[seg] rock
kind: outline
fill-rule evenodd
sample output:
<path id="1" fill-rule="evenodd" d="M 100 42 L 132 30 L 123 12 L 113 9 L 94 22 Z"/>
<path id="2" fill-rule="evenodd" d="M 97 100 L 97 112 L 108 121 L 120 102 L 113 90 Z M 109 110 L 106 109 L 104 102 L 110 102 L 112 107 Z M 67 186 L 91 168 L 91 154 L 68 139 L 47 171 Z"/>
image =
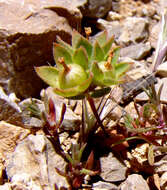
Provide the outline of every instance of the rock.
<path id="1" fill-rule="evenodd" d="M 111 34 L 115 36 L 115 39 L 117 43 L 124 46 L 126 45 L 135 44 L 144 41 L 148 38 L 148 23 L 147 19 L 143 18 L 131 17 L 127 17 L 123 22 L 115 21 L 107 21 L 103 19 L 98 19 L 97 22 L 97 27 L 102 30 L 106 29 L 110 35 L 112 35 Z"/>
<path id="2" fill-rule="evenodd" d="M 6 95 L 2 88 L 0 86 L 0 120 L 3 120 L 11 124 L 16 125 L 21 127 L 30 129 L 33 128 L 40 129 L 42 126 L 42 121 L 32 116 L 31 117 L 27 108 L 27 104 L 31 102 L 31 99 L 26 99 L 23 101 L 18 103 L 16 97 L 14 97 L 15 95 L 16 94 L 11 93 L 10 95 Z M 42 106 L 44 110 L 44 106 L 42 101 L 36 99 L 32 99 L 33 101 L 37 103 L 39 107 Z M 13 98 L 13 96 L 16 100 L 16 103 L 15 101 Z"/>
<path id="3" fill-rule="evenodd" d="M 55 167 L 64 172 L 65 171 L 66 163 L 62 157 L 56 153 L 54 148 L 50 141 L 44 136 L 42 135 L 29 135 L 25 140 L 18 144 L 10 159 L 6 169 L 8 178 L 10 179 L 11 183 L 17 187 L 17 184 L 21 184 L 21 185 L 33 190 L 50 190 L 54 189 L 54 184 L 56 184 L 59 189 L 65 187 L 63 188 L 68 188 L 69 186 L 66 180 L 63 176 L 61 176 L 56 172 Z"/>
<path id="4" fill-rule="evenodd" d="M 131 190 L 150 190 L 150 189 L 147 183 L 143 178 L 141 175 L 135 174 L 131 174 L 133 175 L 129 175 L 125 182 L 123 182 L 120 186 L 120 190 L 128 190 L 126 189 Z"/>
<path id="5" fill-rule="evenodd" d="M 167 102 L 167 91 L 166 87 L 167 83 L 167 78 L 161 78 L 163 79 L 159 79 L 157 84 L 155 84 L 155 88 L 157 93 L 158 93 L 158 91 L 161 85 L 163 84 L 163 87 L 161 92 L 161 96 L 160 98 L 161 102 L 166 104 Z M 148 97 L 145 92 L 143 92 L 141 93 L 135 97 L 135 100 L 139 102 L 143 101 L 147 101 L 148 99 Z"/>
<path id="6" fill-rule="evenodd" d="M 96 183 L 93 183 L 92 188 L 92 190 L 118 190 L 118 187 L 115 185 L 114 184 L 100 181 Z"/>
<path id="7" fill-rule="evenodd" d="M 0 189 L 3 190 L 13 190 L 10 183 L 5 183 L 4 185 L 0 185 Z"/>
<path id="8" fill-rule="evenodd" d="M 7 160 L 8 162 L 9 156 L 14 150 L 17 144 L 23 140 L 23 139 L 27 137 L 30 132 L 29 130 L 25 129 L 22 128 L 18 126 L 12 125 L 3 121 L 0 121 L 0 158 L 3 162 L 4 159 L 6 164 Z"/>
<path id="9" fill-rule="evenodd" d="M 132 63 L 130 70 L 126 73 L 127 80 L 129 80 L 129 82 L 132 81 L 134 81 L 141 78 L 142 77 L 144 77 L 149 75 L 153 72 L 146 66 L 145 62 L 140 61 L 136 61 L 128 57 L 121 57 L 120 60 L 120 62 L 128 62 Z"/>
<path id="10" fill-rule="evenodd" d="M 1 54 L 0 63 L 0 76 L 1 80 L 0 82 L 3 86 L 8 92 L 15 92 L 18 97 L 25 98 L 31 96 L 38 96 L 41 89 L 43 85 L 43 83 L 36 74 L 34 70 L 34 66 L 46 65 L 48 63 L 55 64 L 53 60 L 52 51 L 52 45 L 58 35 L 63 39 L 68 42 L 70 42 L 72 29 L 71 26 L 79 30 L 80 30 L 81 20 L 82 16 L 77 6 L 82 5 L 78 1 L 56 0 L 46 1 L 40 0 L 32 1 L 28 0 L 24 1 L 14 0 L 8 0 L 6 1 L 0 2 L 0 50 Z"/>
<path id="11" fill-rule="evenodd" d="M 101 171 L 100 175 L 102 179 L 109 182 L 113 182 L 125 180 L 126 176 L 126 174 L 127 168 L 115 157 L 114 157 L 113 153 L 110 152 L 109 154 L 100 158 Z"/>
<path id="12" fill-rule="evenodd" d="M 100 18 L 104 17 L 111 8 L 112 6 L 112 0 L 105 0 L 101 1 L 97 0 L 87 0 L 85 4 L 80 7 L 81 11 L 83 15 L 83 16 L 93 18 Z"/>
<path id="13" fill-rule="evenodd" d="M 145 43 L 146 44 L 142 43 L 141 43 L 133 45 L 132 45 L 122 48 L 121 47 L 120 54 L 123 57 L 125 57 L 125 56 L 135 60 L 139 60 L 143 59 L 148 55 L 149 55 L 151 50 L 151 46 L 149 42 Z"/>
<path id="14" fill-rule="evenodd" d="M 18 104 L 21 110 L 21 121 L 24 128 L 30 129 L 34 129 L 34 131 L 37 130 L 41 129 L 43 126 L 43 122 L 41 118 L 38 118 L 31 114 L 29 109 L 28 107 L 30 106 L 27 106 L 32 104 L 32 101 L 35 105 L 36 103 L 36 105 L 39 110 L 39 116 L 43 110 L 44 112 L 44 103 L 41 101 L 37 99 L 33 98 L 28 98 L 22 101 Z"/>
<path id="15" fill-rule="evenodd" d="M 131 43 L 138 43 L 143 41 L 147 39 L 148 37 L 148 23 L 147 19 L 143 18 L 132 17 L 128 17 L 124 20 L 123 25 L 123 27 L 122 32 L 118 40 L 120 44 L 127 45 Z"/>
<path id="16" fill-rule="evenodd" d="M 113 21 L 111 22 L 110 20 L 110 22 L 103 19 L 98 19 L 97 22 L 97 27 L 102 30 L 107 30 L 107 31 L 110 36 L 114 35 L 114 38 L 116 42 L 117 42 L 117 41 L 121 34 L 123 28 L 121 24 L 120 25 L 119 21 Z"/>
<path id="17" fill-rule="evenodd" d="M 123 15 L 121 15 L 115 12 L 111 11 L 109 11 L 107 17 L 107 21 L 111 21 L 120 20 L 124 18 Z"/>
<path id="18" fill-rule="evenodd" d="M 12 100 L 10 94 L 9 96 L 5 94 L 5 93 L 1 86 L 0 89 L 0 120 L 3 120 L 7 122 L 12 124 L 17 125 L 23 126 L 22 121 L 21 114 L 21 110 L 17 103 Z"/>
<path id="19" fill-rule="evenodd" d="M 114 86 L 111 90 L 110 96 L 113 98 L 108 97 L 110 98 L 106 99 L 108 98 L 106 96 L 105 100 L 107 99 L 107 101 L 101 113 L 100 118 L 103 120 L 104 116 L 105 117 L 107 118 L 103 121 L 107 120 L 107 121 L 110 120 L 110 121 L 113 120 L 115 121 L 121 118 L 122 114 L 122 108 L 118 105 L 121 101 L 123 91 L 122 90 L 122 89 L 117 86 Z M 110 123 L 107 125 L 111 127 Z"/>
<path id="20" fill-rule="evenodd" d="M 160 182 L 160 186 L 165 190 L 167 190 L 167 184 L 166 186 L 167 178 L 167 171 L 165 172 L 161 175 Z"/>
<path id="21" fill-rule="evenodd" d="M 157 43 L 158 39 L 161 26 L 161 22 L 156 23 L 158 22 L 154 23 L 154 24 L 149 26 L 149 38 L 148 39 L 151 45 L 155 50 L 157 46 Z"/>
<path id="22" fill-rule="evenodd" d="M 160 161 L 159 159 L 159 161 L 154 163 L 155 171 L 155 172 L 159 174 L 166 173 L 167 171 L 167 155 L 166 155 L 162 157 Z"/>
<path id="23" fill-rule="evenodd" d="M 147 161 L 148 157 L 148 152 L 149 144 L 147 143 L 143 143 L 145 144 L 138 144 L 136 148 L 132 150 L 132 155 L 135 159 L 136 158 L 137 161 L 141 164 L 143 164 L 143 162 Z"/>
<path id="24" fill-rule="evenodd" d="M 167 62 L 165 62 L 161 64 L 157 67 L 156 74 L 161 77 L 167 77 Z"/>

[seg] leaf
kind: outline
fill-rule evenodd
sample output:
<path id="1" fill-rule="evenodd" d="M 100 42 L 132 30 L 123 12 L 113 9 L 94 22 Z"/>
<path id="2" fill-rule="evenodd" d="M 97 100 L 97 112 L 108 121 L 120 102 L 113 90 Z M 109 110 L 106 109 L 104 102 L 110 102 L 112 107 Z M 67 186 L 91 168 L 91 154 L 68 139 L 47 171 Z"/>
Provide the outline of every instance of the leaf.
<path id="1" fill-rule="evenodd" d="M 81 169 L 80 173 L 83 174 L 93 176 L 97 175 L 99 172 L 100 171 L 94 171 L 83 168 L 84 169 Z"/>
<path id="2" fill-rule="evenodd" d="M 155 55 L 153 62 L 153 72 L 155 72 L 159 64 L 160 65 L 162 63 L 166 55 L 167 49 L 167 10 L 165 9 L 160 13 L 162 14 L 161 17 L 161 28 L 159 33 L 157 45 Z"/>
<path id="3" fill-rule="evenodd" d="M 49 120 L 52 122 L 56 123 L 56 111 L 54 103 L 52 99 L 50 97 L 49 102 Z"/>
<path id="4" fill-rule="evenodd" d="M 75 49 L 77 49 L 82 46 L 83 47 L 84 47 L 88 55 L 88 59 L 89 58 L 91 57 L 93 48 L 91 44 L 87 39 L 82 36 L 76 31 L 73 33 L 72 40 L 72 47 Z"/>
<path id="5" fill-rule="evenodd" d="M 59 65 L 61 64 L 58 63 L 58 59 L 62 57 L 63 57 L 66 64 L 71 64 L 72 62 L 72 55 L 68 52 L 66 48 L 65 49 L 62 45 L 55 43 L 53 45 L 53 53 L 54 59 L 56 63 L 56 65 L 59 67 L 63 67 Z"/>
<path id="6" fill-rule="evenodd" d="M 73 29 L 72 36 L 72 48 L 75 49 L 76 49 L 76 47 L 78 43 L 78 42 L 82 37 L 80 33 L 78 31 L 74 30 Z"/>
<path id="7" fill-rule="evenodd" d="M 58 35 L 57 37 L 57 42 L 62 46 L 71 54 L 73 54 L 73 50 L 71 46 L 67 43 L 62 40 Z"/>
<path id="8" fill-rule="evenodd" d="M 159 88 L 157 96 L 157 104 L 160 105 L 161 101 L 160 97 L 161 99 L 161 95 L 163 87 L 164 84 L 161 84 L 161 86 Z"/>
<path id="9" fill-rule="evenodd" d="M 103 81 L 103 85 L 108 86 L 115 85 L 120 83 L 123 81 L 119 81 L 111 77 L 109 78 L 110 77 L 105 77 Z M 111 74 L 111 76 L 112 76 L 112 75 Z"/>
<path id="10" fill-rule="evenodd" d="M 148 161 L 151 166 L 155 165 L 154 164 L 154 156 L 153 145 L 150 145 L 148 149 Z"/>
<path id="11" fill-rule="evenodd" d="M 109 87 L 104 88 L 95 90 L 93 92 L 92 91 L 90 95 L 92 96 L 90 97 L 97 98 L 104 96 L 110 92 L 111 90 L 111 88 Z"/>
<path id="12" fill-rule="evenodd" d="M 83 152 L 86 146 L 86 143 L 80 148 L 78 156 L 78 160 L 80 163 L 82 156 Z"/>
<path id="13" fill-rule="evenodd" d="M 132 118 L 128 113 L 124 118 L 124 122 L 126 127 L 129 129 L 134 129 L 133 124 L 132 126 L 132 122 L 134 122 Z"/>
<path id="14" fill-rule="evenodd" d="M 117 79 L 118 79 L 126 73 L 130 68 L 131 64 L 129 63 L 118 63 L 120 64 L 116 64 L 115 67 L 115 74 Z"/>
<path id="15" fill-rule="evenodd" d="M 103 50 L 106 57 L 108 55 L 109 51 L 110 50 L 112 45 L 114 41 L 114 36 L 112 36 L 102 47 Z M 99 44 L 101 45 L 100 42 Z"/>
<path id="16" fill-rule="evenodd" d="M 86 70 L 88 69 L 88 56 L 86 51 L 82 46 L 76 50 L 73 55 L 73 59 L 74 63 L 78 64 L 79 65 Z"/>
<path id="17" fill-rule="evenodd" d="M 142 114 L 144 118 L 145 119 L 149 119 L 149 118 L 151 114 L 151 104 L 148 103 L 144 105 L 143 108 L 143 114 Z"/>
<path id="18" fill-rule="evenodd" d="M 67 153 L 65 153 L 65 155 L 67 159 L 71 164 L 73 166 L 74 166 L 74 162 L 71 156 Z"/>
<path id="19" fill-rule="evenodd" d="M 48 66 L 42 66 L 40 67 L 35 67 L 35 70 L 39 77 L 43 80 L 49 85 L 55 88 L 59 87 L 58 76 L 59 71 L 58 71 L 56 67 Z"/>
<path id="20" fill-rule="evenodd" d="M 98 62 L 94 62 L 93 64 L 92 62 L 92 66 L 91 70 L 93 73 L 94 74 L 93 81 L 95 85 L 103 85 L 103 81 L 104 75 L 100 68 L 99 67 L 97 63 Z"/>
<path id="21" fill-rule="evenodd" d="M 94 153 L 92 150 L 86 162 L 85 168 L 91 170 L 93 169 L 94 161 Z"/>
<path id="22" fill-rule="evenodd" d="M 104 31 L 100 33 L 100 34 L 96 36 L 96 40 L 97 40 L 101 47 L 105 45 L 107 41 L 107 32 L 105 29 Z"/>
<path id="23" fill-rule="evenodd" d="M 115 66 L 117 64 L 120 54 L 120 47 L 116 47 L 113 52 L 113 56 L 111 62 L 112 66 Z"/>
<path id="24" fill-rule="evenodd" d="M 58 129 L 61 125 L 64 119 L 64 117 L 66 110 L 66 105 L 67 104 L 63 103 L 61 111 L 61 113 L 58 125 L 57 126 Z"/>
<path id="25" fill-rule="evenodd" d="M 99 61 L 104 61 L 104 54 L 103 49 L 102 49 L 97 41 L 95 41 L 95 43 L 93 47 L 93 59 L 96 61 L 101 62 Z"/>

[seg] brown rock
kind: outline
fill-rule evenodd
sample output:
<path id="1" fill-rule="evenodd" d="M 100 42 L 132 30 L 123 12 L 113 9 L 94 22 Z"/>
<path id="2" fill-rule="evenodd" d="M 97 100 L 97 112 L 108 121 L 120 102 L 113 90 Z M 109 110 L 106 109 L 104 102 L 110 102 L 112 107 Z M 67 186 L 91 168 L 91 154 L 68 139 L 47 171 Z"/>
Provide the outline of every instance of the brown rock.
<path id="1" fill-rule="evenodd" d="M 5 163 L 6 163 L 9 157 L 9 156 L 14 150 L 17 144 L 25 138 L 30 132 L 29 130 L 25 129 L 22 128 L 18 126 L 12 125 L 3 121 L 0 121 L 0 158 L 1 160 L 5 159 Z"/>
<path id="2" fill-rule="evenodd" d="M 39 79 L 34 71 L 34 66 L 38 66 L 43 65 L 48 63 L 54 63 L 52 53 L 52 44 L 56 39 L 56 35 L 58 35 L 66 41 L 70 42 L 72 28 L 70 27 L 74 27 L 80 31 L 81 16 L 81 12 L 76 8 L 81 4 L 74 0 L 70 2 L 66 0 L 62 1 L 44 1 L 40 0 L 34 1 L 26 0 L 28 1 L 22 1 L 18 0 L 10 1 L 9 0 L 4 2 L 0 2 L 0 50 L 1 54 L 0 63 L 0 83 L 5 87 L 8 92 L 14 91 L 16 95 L 23 98 L 38 95 L 40 90 L 43 85 L 42 81 Z"/>

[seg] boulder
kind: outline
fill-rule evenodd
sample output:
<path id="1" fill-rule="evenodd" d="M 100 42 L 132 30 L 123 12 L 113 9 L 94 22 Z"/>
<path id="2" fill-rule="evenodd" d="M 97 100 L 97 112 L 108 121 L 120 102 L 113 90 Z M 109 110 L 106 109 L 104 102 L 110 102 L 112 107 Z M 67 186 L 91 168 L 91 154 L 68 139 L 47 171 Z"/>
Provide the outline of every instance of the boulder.
<path id="1" fill-rule="evenodd" d="M 7 92 L 15 92 L 18 97 L 23 98 L 34 96 L 38 96 L 41 89 L 43 85 L 43 83 L 36 74 L 34 70 L 34 66 L 39 66 L 48 64 L 55 64 L 53 60 L 52 49 L 53 42 L 56 41 L 56 36 L 59 35 L 64 41 L 70 42 L 72 29 L 73 27 L 80 31 L 82 15 L 77 7 L 82 3 L 75 0 L 71 1 L 65 0 L 56 0 L 46 1 L 38 0 L 34 1 L 28 0 L 23 1 L 17 0 L 8 0 L 6 1 L 1 1 L 0 4 L 0 55 L 1 53 L 0 62 L 0 84 L 4 87 Z"/>

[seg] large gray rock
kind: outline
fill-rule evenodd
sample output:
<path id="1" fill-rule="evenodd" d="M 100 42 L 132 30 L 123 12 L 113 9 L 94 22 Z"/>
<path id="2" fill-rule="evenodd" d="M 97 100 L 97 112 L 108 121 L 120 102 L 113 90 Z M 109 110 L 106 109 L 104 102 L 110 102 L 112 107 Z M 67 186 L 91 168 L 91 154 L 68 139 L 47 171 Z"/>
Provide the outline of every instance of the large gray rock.
<path id="1" fill-rule="evenodd" d="M 110 35 L 114 35 L 117 43 L 123 46 L 125 46 L 138 43 L 141 42 L 146 41 L 148 37 L 148 20 L 145 18 L 131 17 L 127 17 L 123 22 L 117 21 L 107 21 L 101 18 L 97 20 L 97 27 L 102 30 L 107 30 Z"/>
<path id="2" fill-rule="evenodd" d="M 121 34 L 118 40 L 120 44 L 127 45 L 133 43 L 138 43 L 143 41 L 147 39 L 148 37 L 148 23 L 147 19 L 143 18 L 133 17 L 127 17 L 123 23 L 123 29 Z"/>
<path id="3" fill-rule="evenodd" d="M 71 1 L 63 0 L 56 0 L 46 1 L 38 0 L 34 1 L 28 0 L 23 1 L 17 0 L 9 0 L 5 1 L 0 1 L 0 55 L 0 84 L 9 92 L 14 91 L 16 95 L 22 98 L 38 95 L 40 90 L 44 83 L 39 79 L 34 71 L 34 66 L 38 66 L 43 65 L 49 63 L 53 64 L 52 45 L 58 35 L 62 38 L 68 42 L 70 42 L 72 29 L 73 28 L 80 30 L 82 17 L 80 11 L 76 8 L 82 3 L 76 0 Z"/>
<path id="4" fill-rule="evenodd" d="M 129 175 L 125 182 L 122 184 L 121 185 L 121 186 L 120 190 L 150 190 L 150 189 L 147 183 L 141 175 L 135 174 L 131 174 L 133 175 Z"/>
<path id="5" fill-rule="evenodd" d="M 68 188 L 69 186 L 65 178 L 57 173 L 55 169 L 55 167 L 62 171 L 65 171 L 66 164 L 67 164 L 62 157 L 55 152 L 55 150 L 52 145 L 46 137 L 42 135 L 29 135 L 25 140 L 18 144 L 7 166 L 7 174 L 10 180 L 11 180 L 12 186 L 18 187 L 18 189 L 24 189 L 24 187 L 28 187 L 28 189 L 37 190 L 50 190 L 54 189 L 54 184 L 56 184 L 58 188 L 59 188 L 63 187 Z"/>
<path id="6" fill-rule="evenodd" d="M 121 49 L 120 54 L 122 57 L 126 57 L 125 56 L 135 60 L 140 60 L 145 58 L 145 56 L 149 55 L 151 50 L 151 46 L 149 42 L 145 43 L 140 43 L 133 45 L 128 46 Z"/>
<path id="7" fill-rule="evenodd" d="M 101 176 L 103 180 L 110 182 L 113 182 L 125 180 L 126 176 L 126 174 L 127 168 L 115 157 L 114 156 L 112 153 L 109 153 L 109 154 L 100 158 L 101 171 L 100 176 Z"/>

